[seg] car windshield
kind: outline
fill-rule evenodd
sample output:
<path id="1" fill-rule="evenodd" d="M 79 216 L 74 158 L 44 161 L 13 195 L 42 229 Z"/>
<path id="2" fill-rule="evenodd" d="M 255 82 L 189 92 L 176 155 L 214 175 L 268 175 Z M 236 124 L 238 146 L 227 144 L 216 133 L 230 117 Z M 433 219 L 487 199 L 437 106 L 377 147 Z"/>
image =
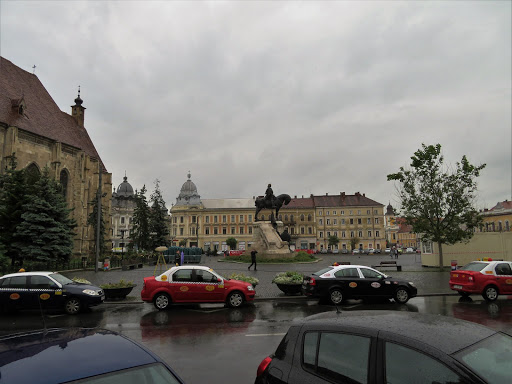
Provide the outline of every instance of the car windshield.
<path id="1" fill-rule="evenodd" d="M 127 383 L 148 384 L 178 384 L 180 383 L 174 375 L 160 363 L 161 364 L 148 365 L 110 373 L 85 379 L 74 381 L 71 383 L 78 384 L 123 384 Z"/>
<path id="2" fill-rule="evenodd" d="M 321 269 L 321 270 L 314 273 L 312 274 L 318 276 L 319 276 L 323 274 L 332 270 L 334 268 L 332 267 L 326 267 L 328 268 Z"/>
<path id="3" fill-rule="evenodd" d="M 512 356 L 512 337 L 505 334 L 498 333 L 477 343 L 455 354 L 454 357 L 461 361 L 484 378 L 486 382 L 500 384 L 510 383 L 511 366 Z"/>
<path id="4" fill-rule="evenodd" d="M 472 262 L 459 269 L 461 270 L 470 271 L 480 271 L 484 269 L 488 264 L 487 263 L 477 262 Z"/>
<path id="5" fill-rule="evenodd" d="M 64 276 L 58 273 L 53 273 L 55 274 L 50 274 L 49 276 L 59 283 L 63 285 L 71 284 L 75 283 L 75 282 Z"/>

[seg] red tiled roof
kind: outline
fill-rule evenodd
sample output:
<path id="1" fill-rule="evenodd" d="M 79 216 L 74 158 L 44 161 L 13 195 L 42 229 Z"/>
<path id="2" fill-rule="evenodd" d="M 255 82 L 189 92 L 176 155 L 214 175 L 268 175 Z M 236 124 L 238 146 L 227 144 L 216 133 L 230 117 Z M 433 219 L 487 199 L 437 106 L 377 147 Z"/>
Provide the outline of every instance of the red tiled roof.
<path id="1" fill-rule="evenodd" d="M 5 58 L 0 57 L 0 122 L 5 123 L 10 126 L 15 126 L 21 129 L 80 149 L 90 156 L 101 160 L 85 128 L 79 126 L 72 116 L 61 111 L 50 95 L 36 76 L 18 67 Z M 24 99 L 26 107 L 24 116 L 18 114 L 17 109 L 12 107 Z M 103 164 L 104 172 L 106 170 Z"/>
<path id="2" fill-rule="evenodd" d="M 314 208 L 314 202 L 312 198 L 308 197 L 309 198 L 292 198 L 291 202 L 289 204 L 282 207 L 283 209 L 290 208 L 292 209 L 297 208 Z"/>
<path id="3" fill-rule="evenodd" d="M 292 198 L 291 202 L 286 206 L 281 209 L 292 208 L 304 208 L 327 207 L 362 206 L 374 206 L 378 205 L 383 206 L 383 205 L 358 193 L 351 195 L 340 194 L 340 195 L 311 196 L 307 198 Z"/>
<path id="4" fill-rule="evenodd" d="M 506 201 L 500 202 L 497 205 L 490 209 L 491 211 L 495 210 L 499 208 L 500 209 L 512 209 L 512 201 L 504 200 Z"/>

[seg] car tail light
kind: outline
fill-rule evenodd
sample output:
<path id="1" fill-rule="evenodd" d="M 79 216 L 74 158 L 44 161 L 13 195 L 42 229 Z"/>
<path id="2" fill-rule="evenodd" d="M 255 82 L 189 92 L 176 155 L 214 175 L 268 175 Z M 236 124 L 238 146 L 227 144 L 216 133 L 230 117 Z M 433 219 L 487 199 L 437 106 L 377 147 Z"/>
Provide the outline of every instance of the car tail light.
<path id="1" fill-rule="evenodd" d="M 264 359 L 263 360 L 258 367 L 257 372 L 257 377 L 260 377 L 266 369 L 271 362 L 272 360 L 273 359 L 269 356 Z"/>
<path id="2" fill-rule="evenodd" d="M 308 284 L 312 286 L 316 286 L 316 280 L 314 278 L 310 278 L 309 282 Z"/>

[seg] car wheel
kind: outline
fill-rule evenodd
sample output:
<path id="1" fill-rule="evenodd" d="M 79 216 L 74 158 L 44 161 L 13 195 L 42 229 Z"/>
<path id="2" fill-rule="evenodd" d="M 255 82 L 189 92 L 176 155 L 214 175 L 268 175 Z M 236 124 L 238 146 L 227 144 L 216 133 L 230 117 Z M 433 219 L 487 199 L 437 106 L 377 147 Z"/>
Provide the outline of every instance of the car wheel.
<path id="1" fill-rule="evenodd" d="M 396 291 L 394 297 L 395 302 L 402 304 L 404 304 L 408 301 L 410 297 L 409 293 L 407 289 L 403 287 L 399 287 Z"/>
<path id="2" fill-rule="evenodd" d="M 495 301 L 498 297 L 499 294 L 497 289 L 495 286 L 491 285 L 488 285 L 484 290 L 482 294 L 483 298 L 488 301 Z"/>
<path id="3" fill-rule="evenodd" d="M 163 310 L 168 309 L 171 303 L 171 299 L 169 295 L 165 293 L 161 292 L 156 295 L 154 299 L 154 306 L 159 310 Z"/>
<path id="4" fill-rule="evenodd" d="M 334 289 L 330 291 L 329 299 L 332 304 L 336 305 L 340 304 L 343 300 L 343 295 L 340 289 Z"/>
<path id="5" fill-rule="evenodd" d="M 81 307 L 81 303 L 79 299 L 75 297 L 68 299 L 65 303 L 65 312 L 70 315 L 74 315 L 80 312 Z"/>
<path id="6" fill-rule="evenodd" d="M 230 293 L 227 299 L 227 305 L 232 308 L 240 307 L 244 301 L 244 297 L 242 293 L 237 291 L 233 291 L 235 292 Z"/>

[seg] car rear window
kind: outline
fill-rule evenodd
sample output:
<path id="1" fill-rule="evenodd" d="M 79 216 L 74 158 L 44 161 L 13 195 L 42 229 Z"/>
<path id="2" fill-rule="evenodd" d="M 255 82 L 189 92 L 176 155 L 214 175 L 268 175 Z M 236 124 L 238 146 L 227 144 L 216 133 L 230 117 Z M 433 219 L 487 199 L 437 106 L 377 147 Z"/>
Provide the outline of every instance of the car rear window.
<path id="1" fill-rule="evenodd" d="M 460 270 L 471 271 L 480 271 L 484 269 L 488 264 L 487 263 L 477 262 L 472 262 L 462 267 Z"/>
<path id="2" fill-rule="evenodd" d="M 328 268 L 321 269 L 321 270 L 314 273 L 312 274 L 318 276 L 319 276 L 323 274 L 332 270 L 334 268 L 332 267 L 326 267 Z"/>

